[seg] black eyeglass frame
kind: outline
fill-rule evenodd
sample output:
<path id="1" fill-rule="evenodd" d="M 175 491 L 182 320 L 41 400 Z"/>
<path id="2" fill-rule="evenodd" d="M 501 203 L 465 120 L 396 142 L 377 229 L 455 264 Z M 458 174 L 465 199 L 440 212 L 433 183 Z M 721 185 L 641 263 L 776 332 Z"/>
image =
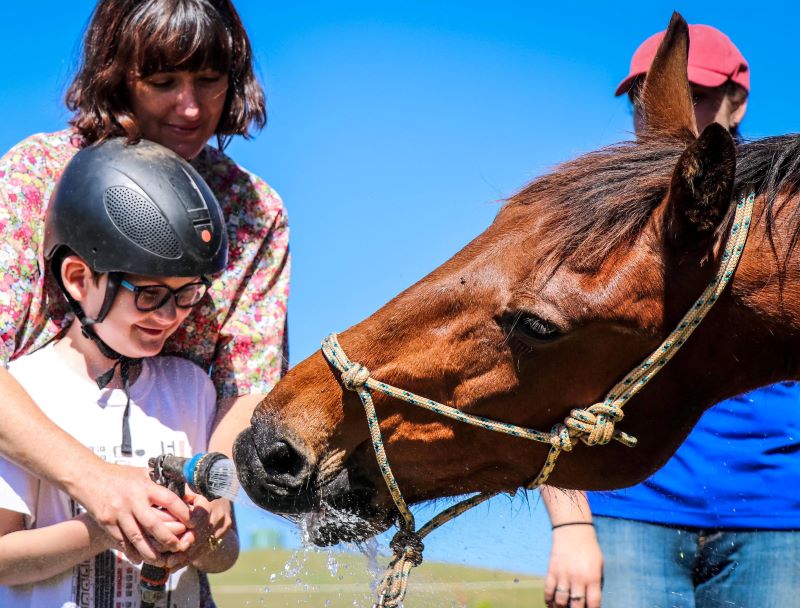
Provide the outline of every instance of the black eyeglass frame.
<path id="1" fill-rule="evenodd" d="M 207 292 L 211 284 L 210 280 L 204 276 L 201 276 L 199 281 L 190 282 L 175 289 L 163 284 L 134 285 L 125 279 L 120 280 L 120 286 L 124 287 L 134 293 L 134 303 L 137 309 L 141 312 L 151 312 L 162 307 L 168 302 L 171 297 L 175 299 L 175 307 L 183 309 L 188 309 L 193 307 L 201 301 Z M 153 306 L 144 306 L 140 305 L 140 296 L 148 289 L 152 290 L 156 289 L 163 292 L 163 297 Z M 196 292 L 199 293 L 196 299 L 189 304 L 181 304 L 178 299 L 181 292 L 189 288 L 203 285 L 203 289 Z"/>

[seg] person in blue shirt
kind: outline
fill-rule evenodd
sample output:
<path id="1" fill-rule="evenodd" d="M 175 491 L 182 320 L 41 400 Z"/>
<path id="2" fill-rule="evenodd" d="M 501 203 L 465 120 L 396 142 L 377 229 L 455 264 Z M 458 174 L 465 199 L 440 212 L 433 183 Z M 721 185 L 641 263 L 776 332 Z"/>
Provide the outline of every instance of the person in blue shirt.
<path id="1" fill-rule="evenodd" d="M 781 607 L 800 606 L 800 598 L 795 590 L 800 560 L 800 455 L 800 426 L 796 414 L 800 397 L 800 385 L 789 382 L 770 386 L 721 402 L 706 412 L 682 446 L 662 469 L 640 485 L 613 492 L 567 493 L 545 487 L 541 492 L 553 525 L 552 550 L 545 585 L 545 600 L 549 606 L 600 608 L 639 608 Z M 688 72 L 699 130 L 715 121 L 727 127 L 735 137 L 746 110 L 750 84 L 749 64 L 726 35 L 710 26 L 691 24 Z M 616 95 L 628 94 L 633 104 L 635 129 L 641 128 L 641 117 L 635 99 L 663 35 L 663 31 L 646 40 L 634 54 L 629 75 L 619 85 Z"/>

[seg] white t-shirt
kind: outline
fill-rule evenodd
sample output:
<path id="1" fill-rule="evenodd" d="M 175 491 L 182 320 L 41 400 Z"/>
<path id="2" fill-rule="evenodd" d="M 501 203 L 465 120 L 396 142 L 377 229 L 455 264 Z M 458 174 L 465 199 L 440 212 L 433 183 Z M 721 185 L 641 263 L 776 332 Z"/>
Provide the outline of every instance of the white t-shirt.
<path id="1" fill-rule="evenodd" d="M 99 389 L 95 383 L 71 370 L 50 345 L 10 363 L 9 370 L 46 414 L 58 425 L 106 461 L 146 468 L 148 458 L 166 453 L 187 457 L 206 449 L 215 411 L 215 388 L 201 368 L 190 362 L 176 357 L 156 357 L 143 360 L 140 374 L 130 389 L 130 422 L 133 456 L 121 456 L 122 419 L 127 399 L 122 389 Z M 0 586 L 0 608 L 139 608 L 139 567 L 129 562 L 121 552 L 108 551 L 51 579 L 28 585 Z M 25 514 L 26 528 L 40 528 L 70 519 L 83 510 L 73 499 L 53 486 L 4 459 L 0 459 L 0 507 Z M 167 586 L 169 591 L 162 606 L 170 608 L 196 608 L 199 604 L 198 572 L 188 567 L 172 573 Z"/>

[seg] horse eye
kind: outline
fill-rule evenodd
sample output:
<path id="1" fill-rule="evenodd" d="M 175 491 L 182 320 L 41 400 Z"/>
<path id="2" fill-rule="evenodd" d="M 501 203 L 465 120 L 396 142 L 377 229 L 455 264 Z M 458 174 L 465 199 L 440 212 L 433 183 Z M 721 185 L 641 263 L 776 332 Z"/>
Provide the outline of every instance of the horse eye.
<path id="1" fill-rule="evenodd" d="M 551 322 L 534 315 L 524 314 L 517 320 L 514 329 L 527 338 L 540 342 L 551 341 L 562 336 L 562 333 L 556 325 Z"/>

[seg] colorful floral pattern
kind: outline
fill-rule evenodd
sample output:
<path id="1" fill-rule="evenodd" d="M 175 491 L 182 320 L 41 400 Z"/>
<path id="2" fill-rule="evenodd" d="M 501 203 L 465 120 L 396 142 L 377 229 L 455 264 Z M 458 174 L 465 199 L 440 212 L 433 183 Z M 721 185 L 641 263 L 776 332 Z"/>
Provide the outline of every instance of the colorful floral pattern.
<path id="1" fill-rule="evenodd" d="M 280 197 L 263 180 L 243 169 L 219 151 L 209 146 L 192 162 L 218 198 L 226 218 L 229 242 L 229 266 L 213 283 L 207 295 L 165 345 L 164 353 L 186 357 L 209 371 L 220 397 L 268 392 L 287 368 L 286 312 L 290 266 L 287 216 Z M 71 129 L 54 133 L 34 135 L 14 147 L 0 159 L 0 297 L 0 361 L 4 364 L 39 348 L 57 337 L 73 318 L 43 259 L 44 214 L 53 188 L 66 164 L 84 143 Z"/>

